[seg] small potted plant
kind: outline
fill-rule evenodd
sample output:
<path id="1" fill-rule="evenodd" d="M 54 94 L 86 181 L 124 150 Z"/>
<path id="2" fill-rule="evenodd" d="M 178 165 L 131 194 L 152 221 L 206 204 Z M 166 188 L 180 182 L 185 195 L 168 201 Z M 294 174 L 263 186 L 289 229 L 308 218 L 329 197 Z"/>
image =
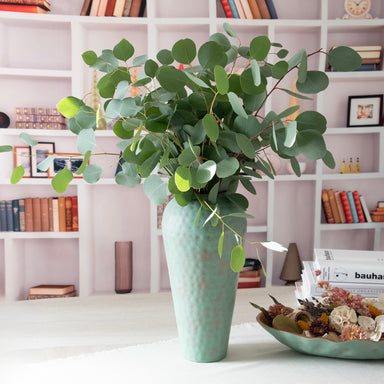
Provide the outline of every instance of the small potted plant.
<path id="1" fill-rule="evenodd" d="M 226 353 L 239 271 L 245 262 L 244 242 L 248 201 L 238 190 L 240 183 L 249 193 L 256 194 L 252 179 L 261 178 L 261 173 L 273 179 L 275 172 L 272 164 L 264 154 L 266 149 L 289 161 L 294 172 L 300 177 L 299 154 L 313 160 L 322 160 L 329 167 L 335 167 L 333 156 L 327 149 L 323 136 L 326 129 L 326 118 L 318 112 L 309 110 L 299 113 L 294 120 L 289 119 L 300 107 L 294 106 L 281 111 L 268 111 L 264 114 L 266 100 L 274 93 L 283 92 L 301 99 L 307 99 L 328 87 L 328 77 L 323 71 L 306 69 L 309 56 L 327 54 L 329 63 L 336 70 L 352 70 L 362 64 L 359 55 L 348 47 L 339 47 L 328 53 L 320 49 L 309 53 L 302 49 L 292 55 L 279 44 L 273 43 L 265 36 L 256 36 L 248 46 L 231 43 L 238 38 L 229 25 L 224 23 L 225 34 L 216 32 L 198 49 L 193 41 L 187 38 L 177 41 L 170 50 L 159 50 L 156 60 L 142 56 L 134 58 L 134 48 L 125 38 L 111 49 L 103 50 L 101 56 L 90 50 L 83 54 L 84 63 L 104 74 L 96 84 L 101 97 L 106 100 L 102 108 L 93 109 L 78 98 L 70 96 L 58 102 L 58 108 L 64 116 L 69 117 L 68 128 L 78 136 L 77 148 L 84 156 L 84 162 L 78 171 L 88 183 L 97 182 L 103 170 L 90 161 L 96 142 L 95 131 L 102 120 L 114 121 L 113 132 L 120 140 L 115 156 L 122 169 L 116 175 L 116 183 L 132 188 L 143 182 L 144 192 L 157 204 L 163 204 L 170 193 L 175 197 L 166 207 L 163 219 L 163 234 L 179 332 L 185 356 L 194 361 L 219 361 Z M 74 175 L 65 168 L 52 179 L 53 186 L 58 193 L 64 192 Z M 297 72 L 297 93 L 283 88 L 283 81 L 291 72 Z M 126 96 L 130 87 L 141 87 L 144 91 L 136 97 Z M 12 182 L 16 183 L 22 178 L 23 168 L 19 167 L 13 171 Z M 142 68 L 142 76 L 136 81 L 132 80 L 132 68 Z M 41 168 L 48 167 L 55 154 L 40 164 Z M 275 243 L 271 242 L 266 245 L 274 247 Z"/>

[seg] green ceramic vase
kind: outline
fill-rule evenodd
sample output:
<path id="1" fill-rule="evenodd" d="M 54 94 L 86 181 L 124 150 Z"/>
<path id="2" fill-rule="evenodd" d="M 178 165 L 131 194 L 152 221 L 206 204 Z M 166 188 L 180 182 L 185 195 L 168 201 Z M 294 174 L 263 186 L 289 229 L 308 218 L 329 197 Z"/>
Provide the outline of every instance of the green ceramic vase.
<path id="1" fill-rule="evenodd" d="M 209 223 L 202 226 L 211 212 L 203 208 L 196 226 L 195 221 L 201 204 L 197 200 L 184 207 L 179 206 L 175 200 L 171 200 L 166 207 L 163 215 L 162 226 L 163 236 L 179 338 L 183 356 L 188 360 L 196 362 L 212 362 L 221 360 L 226 356 L 238 281 L 238 273 L 233 272 L 230 265 L 231 251 L 237 244 L 235 237 L 232 232 L 226 229 L 222 257 L 218 254 L 218 243 L 222 230 L 221 224 L 214 227 Z M 242 236 L 246 233 L 246 219 L 236 217 L 228 217 L 225 221 Z M 228 199 L 219 199 L 220 214 L 224 215 L 236 211 L 236 207 Z"/>

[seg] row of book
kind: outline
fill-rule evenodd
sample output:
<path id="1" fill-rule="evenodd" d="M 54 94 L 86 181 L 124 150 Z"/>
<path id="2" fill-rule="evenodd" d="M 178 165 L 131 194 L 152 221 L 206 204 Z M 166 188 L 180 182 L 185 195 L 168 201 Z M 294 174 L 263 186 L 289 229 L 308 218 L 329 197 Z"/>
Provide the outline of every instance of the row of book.
<path id="1" fill-rule="evenodd" d="M 85 16 L 99 16 L 103 17 L 107 16 L 124 17 L 143 17 L 145 12 L 146 6 L 146 0 L 84 0 L 80 15 Z"/>
<path id="2" fill-rule="evenodd" d="M 16 107 L 15 110 L 16 121 L 15 124 L 15 128 L 26 129 L 55 129 L 60 130 L 67 129 L 66 118 L 55 108 L 46 108 Z"/>
<path id="3" fill-rule="evenodd" d="M 359 191 L 336 191 L 332 189 L 322 189 L 322 205 L 325 217 L 327 223 L 331 224 L 338 223 L 357 223 L 372 222 L 372 219 L 366 203 L 364 197 L 357 192 Z"/>
<path id="4" fill-rule="evenodd" d="M 3 200 L 0 201 L 0 231 L 7 232 L 11 231 L 16 232 L 70 232 L 79 230 L 78 213 L 78 201 L 77 196 L 62 196 L 58 197 L 27 197 L 23 199 Z"/>
<path id="5" fill-rule="evenodd" d="M 14 12 L 35 13 L 46 13 L 50 11 L 50 0 L 4 0 L 6 1 L 0 0 L 0 11 Z"/>
<path id="6" fill-rule="evenodd" d="M 278 18 L 274 4 L 272 0 L 216 0 L 222 4 L 217 7 L 218 12 L 217 16 L 222 17 L 244 19 L 276 19 Z"/>
<path id="7" fill-rule="evenodd" d="M 361 56 L 362 60 L 362 65 L 355 71 L 371 71 L 380 70 L 382 67 L 382 45 L 365 45 L 363 46 L 348 46 L 353 49 Z M 329 65 L 329 71 L 334 69 Z M 333 50 L 336 47 L 332 47 Z"/>
<path id="8" fill-rule="evenodd" d="M 29 288 L 29 295 L 27 296 L 27 300 L 45 299 L 50 298 L 57 298 L 72 297 L 77 296 L 77 291 L 76 293 L 75 285 L 69 284 L 65 285 L 61 285 L 43 284 L 45 285 L 40 285 Z"/>
<path id="9" fill-rule="evenodd" d="M 325 281 L 329 283 L 331 287 L 338 287 L 346 290 L 354 294 L 359 294 L 366 297 L 375 297 L 384 292 L 384 252 L 380 251 L 350 250 L 334 249 L 314 249 L 314 254 L 313 261 L 303 261 L 302 281 L 296 283 L 297 296 L 303 299 L 320 296 L 326 291 L 322 288 L 318 287 L 318 281 Z"/>

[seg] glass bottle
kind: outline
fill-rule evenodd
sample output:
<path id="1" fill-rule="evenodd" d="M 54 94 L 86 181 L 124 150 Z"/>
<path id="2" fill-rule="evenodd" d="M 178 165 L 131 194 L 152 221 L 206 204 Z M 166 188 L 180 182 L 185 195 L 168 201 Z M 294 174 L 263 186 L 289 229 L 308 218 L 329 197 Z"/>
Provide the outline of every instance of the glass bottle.
<path id="1" fill-rule="evenodd" d="M 352 173 L 354 172 L 354 168 L 352 158 L 350 158 L 350 161 L 348 167 L 348 173 Z"/>

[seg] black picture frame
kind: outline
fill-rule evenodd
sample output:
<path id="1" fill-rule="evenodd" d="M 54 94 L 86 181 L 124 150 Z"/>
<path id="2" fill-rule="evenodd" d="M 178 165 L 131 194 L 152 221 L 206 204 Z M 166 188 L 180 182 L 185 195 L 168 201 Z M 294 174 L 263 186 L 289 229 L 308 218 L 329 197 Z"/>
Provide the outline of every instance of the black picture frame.
<path id="1" fill-rule="evenodd" d="M 348 108 L 347 127 L 365 127 L 380 126 L 382 122 L 383 106 L 383 94 L 378 94 L 376 95 L 371 95 L 349 96 L 348 101 Z"/>

